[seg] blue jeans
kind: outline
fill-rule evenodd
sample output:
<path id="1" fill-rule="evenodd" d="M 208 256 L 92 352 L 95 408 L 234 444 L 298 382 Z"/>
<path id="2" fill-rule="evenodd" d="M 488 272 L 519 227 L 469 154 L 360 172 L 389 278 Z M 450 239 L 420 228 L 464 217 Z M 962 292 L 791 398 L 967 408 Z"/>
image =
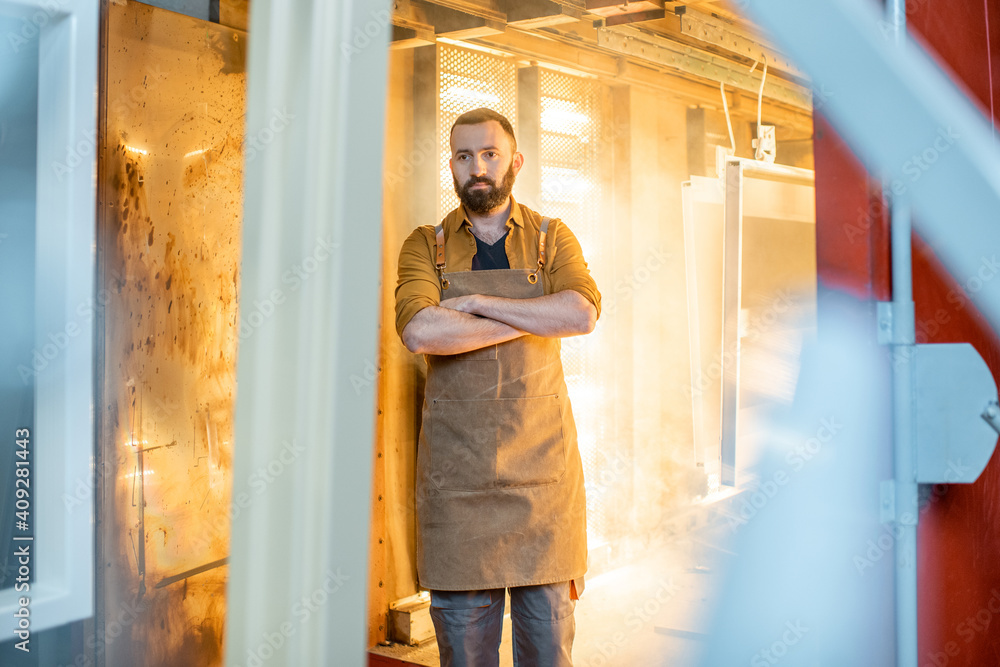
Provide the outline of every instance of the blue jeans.
<path id="1" fill-rule="evenodd" d="M 498 667 L 505 599 L 505 588 L 479 591 L 431 591 L 431 614 L 437 636 L 441 667 Z M 570 582 L 510 588 L 513 641 L 513 663 L 515 667 L 572 667 L 572 645 L 575 633 L 575 601 L 570 599 Z"/>

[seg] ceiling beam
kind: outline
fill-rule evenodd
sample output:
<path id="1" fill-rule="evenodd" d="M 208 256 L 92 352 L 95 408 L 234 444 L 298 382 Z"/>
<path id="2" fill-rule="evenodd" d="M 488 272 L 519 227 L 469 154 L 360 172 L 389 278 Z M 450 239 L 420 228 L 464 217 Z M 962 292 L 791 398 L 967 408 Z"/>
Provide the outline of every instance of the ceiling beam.
<path id="1" fill-rule="evenodd" d="M 474 16 L 489 20 L 506 22 L 506 15 L 497 0 L 429 0 L 427 4 L 432 4 Z"/>
<path id="2" fill-rule="evenodd" d="M 412 3 L 423 12 L 427 22 L 433 26 L 438 36 L 461 40 L 502 33 L 506 28 L 506 17 L 501 14 L 499 18 L 491 18 L 472 14 L 446 6 L 429 2 L 418 2 L 416 0 Z"/>
<path id="3" fill-rule="evenodd" d="M 800 78 L 806 78 L 805 74 L 786 57 L 771 46 L 764 43 L 761 39 L 732 22 L 682 6 L 678 11 L 680 33 L 723 50 L 737 54 L 750 60 L 762 61 L 766 59 L 769 69 L 778 69 Z"/>
<path id="4" fill-rule="evenodd" d="M 549 26 L 575 22 L 583 17 L 584 10 L 549 0 L 506 0 L 505 10 L 508 25 L 526 29 L 536 29 Z"/>
<path id="5" fill-rule="evenodd" d="M 717 82 L 702 82 L 657 68 L 651 63 L 634 60 L 593 48 L 580 40 L 557 36 L 549 32 L 535 33 L 510 28 L 506 33 L 475 40 L 480 44 L 530 60 L 535 60 L 568 70 L 592 75 L 608 84 L 623 83 L 647 87 L 670 95 L 687 103 L 721 108 L 721 98 Z M 766 120 L 811 135 L 812 131 L 811 109 L 794 108 L 764 97 L 763 115 Z M 730 88 L 727 93 L 733 118 L 756 120 L 757 103 L 756 93 L 748 94 Z"/>

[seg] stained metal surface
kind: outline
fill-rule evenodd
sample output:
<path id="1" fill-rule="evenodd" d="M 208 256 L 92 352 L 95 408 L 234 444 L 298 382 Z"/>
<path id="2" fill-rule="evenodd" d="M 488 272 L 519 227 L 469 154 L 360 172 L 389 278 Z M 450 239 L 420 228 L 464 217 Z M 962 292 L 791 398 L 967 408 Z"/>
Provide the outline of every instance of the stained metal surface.
<path id="1" fill-rule="evenodd" d="M 102 149 L 105 199 L 100 209 L 104 349 L 99 456 L 103 475 L 99 574 L 105 614 L 101 619 L 107 639 L 103 646 L 108 665 L 221 665 L 228 567 L 203 568 L 228 557 L 236 350 L 240 329 L 237 306 L 240 247 L 245 95 L 245 33 L 140 4 L 110 4 L 107 35 L 106 142 Z"/>

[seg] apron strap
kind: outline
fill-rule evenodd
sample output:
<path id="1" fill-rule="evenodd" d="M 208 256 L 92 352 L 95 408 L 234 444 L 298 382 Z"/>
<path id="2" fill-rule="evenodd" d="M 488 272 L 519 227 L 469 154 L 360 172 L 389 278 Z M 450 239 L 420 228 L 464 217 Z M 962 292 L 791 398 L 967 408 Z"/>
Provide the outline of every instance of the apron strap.
<path id="1" fill-rule="evenodd" d="M 444 276 L 446 266 L 445 253 L 445 244 L 443 223 L 438 223 L 435 227 L 436 256 L 435 265 L 438 274 L 442 289 L 447 290 L 451 283 Z M 535 271 L 527 276 L 530 284 L 537 283 L 539 273 L 544 267 L 546 260 L 546 242 L 547 232 L 551 219 L 543 216 L 539 237 L 539 253 Z"/>
<path id="2" fill-rule="evenodd" d="M 546 257 L 546 239 L 548 226 L 551 220 L 547 217 L 543 217 L 539 238 L 539 252 L 536 270 L 528 276 L 528 280 L 531 284 L 535 284 L 538 279 L 538 274 L 545 265 Z"/>
<path id="3" fill-rule="evenodd" d="M 444 276 L 446 266 L 445 255 L 444 236 L 443 223 L 439 223 L 435 226 L 436 246 L 436 260 L 435 264 L 439 277 L 442 289 L 444 290 L 449 289 L 450 283 Z"/>

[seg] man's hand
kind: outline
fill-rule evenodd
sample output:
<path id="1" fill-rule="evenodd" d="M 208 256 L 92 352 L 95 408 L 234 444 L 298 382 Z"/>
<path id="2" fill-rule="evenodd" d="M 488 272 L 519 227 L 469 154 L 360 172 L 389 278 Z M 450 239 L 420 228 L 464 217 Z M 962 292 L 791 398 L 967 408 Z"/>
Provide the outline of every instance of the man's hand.
<path id="1" fill-rule="evenodd" d="M 528 299 L 513 299 L 475 294 L 445 299 L 437 307 L 431 306 L 420 310 L 401 332 L 404 344 L 411 352 L 444 355 L 456 354 L 503 342 L 528 334 L 546 337 L 565 337 L 590 333 L 596 324 L 597 315 L 596 308 L 583 295 L 571 290 L 565 290 L 557 293 Z"/>
<path id="2" fill-rule="evenodd" d="M 460 312 L 472 314 L 477 314 L 477 300 L 481 295 L 475 294 L 451 298 L 440 301 L 440 307 Z"/>
<path id="3" fill-rule="evenodd" d="M 597 312 L 593 304 L 575 290 L 564 290 L 557 293 L 529 299 L 513 299 L 481 295 L 470 295 L 448 299 L 441 302 L 441 307 L 460 312 L 476 315 L 503 323 L 521 331 L 544 337 L 565 337 L 590 333 L 596 324 Z"/>
<path id="4" fill-rule="evenodd" d="M 525 331 L 521 331 L 500 322 L 459 311 L 450 307 L 430 306 L 422 309 L 416 313 L 403 329 L 402 336 L 403 343 L 411 352 L 423 354 L 444 355 L 458 354 L 500 343 L 525 335 Z M 455 302 L 469 297 L 459 297 L 441 302 L 443 306 L 448 302 Z"/>

